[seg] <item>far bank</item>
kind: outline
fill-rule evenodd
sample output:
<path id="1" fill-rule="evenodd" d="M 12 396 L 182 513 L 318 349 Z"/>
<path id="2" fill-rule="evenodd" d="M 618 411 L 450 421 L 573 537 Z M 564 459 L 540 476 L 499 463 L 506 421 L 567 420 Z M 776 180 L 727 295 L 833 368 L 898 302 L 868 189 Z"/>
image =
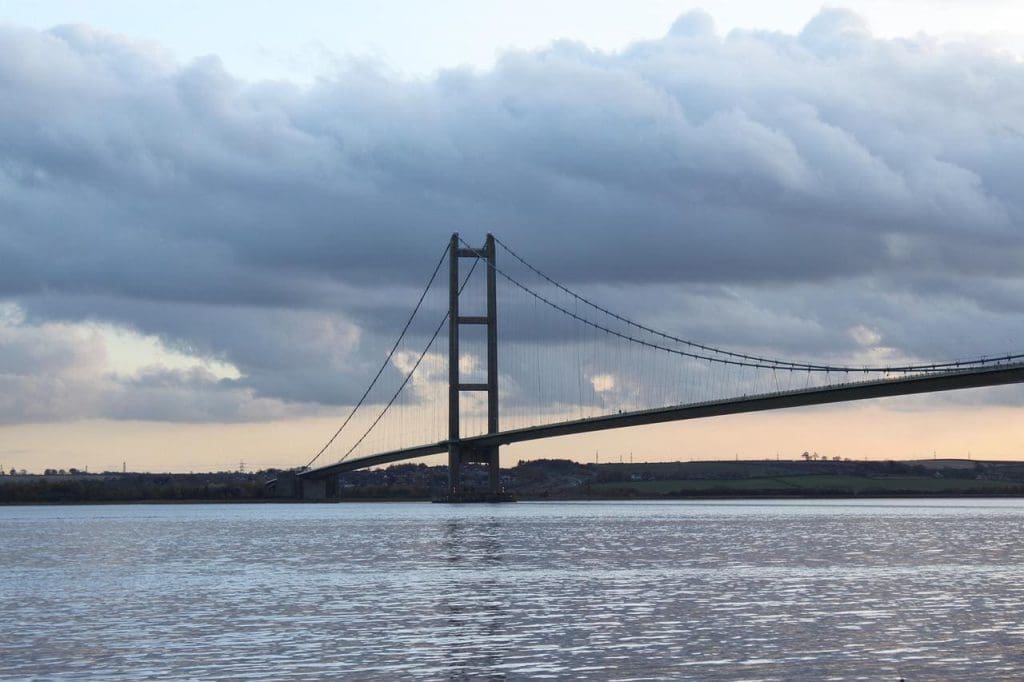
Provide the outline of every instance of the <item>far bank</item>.
<path id="1" fill-rule="evenodd" d="M 951 460 L 886 461 L 782 460 L 583 464 L 568 460 L 546 459 L 521 462 L 501 472 L 502 488 L 521 500 L 719 499 L 758 498 L 933 497 L 1024 496 L 1024 462 Z M 119 472 L 0 476 L 0 504 L 49 504 L 162 502 L 221 502 L 292 501 L 274 497 L 269 483 L 281 474 L 277 469 L 251 473 L 152 474 Z M 447 466 L 403 464 L 339 475 L 332 500 L 345 501 L 431 500 L 443 496 L 447 478 Z M 486 486 L 486 470 L 467 469 L 467 485 Z"/>

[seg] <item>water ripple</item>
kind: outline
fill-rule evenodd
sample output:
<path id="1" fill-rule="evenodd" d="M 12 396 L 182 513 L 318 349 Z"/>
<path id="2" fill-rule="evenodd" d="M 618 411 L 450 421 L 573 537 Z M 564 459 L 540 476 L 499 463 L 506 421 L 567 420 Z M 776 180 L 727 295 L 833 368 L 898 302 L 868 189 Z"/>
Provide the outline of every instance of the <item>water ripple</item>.
<path id="1" fill-rule="evenodd" d="M 1024 504 L 1010 500 L 887 501 L 831 502 L 530 504 L 460 507 L 424 504 L 234 505 L 0 508 L 0 645 L 1 677 L 15 679 L 444 679 L 709 680 L 878 679 L 1012 680 L 1024 674 Z"/>

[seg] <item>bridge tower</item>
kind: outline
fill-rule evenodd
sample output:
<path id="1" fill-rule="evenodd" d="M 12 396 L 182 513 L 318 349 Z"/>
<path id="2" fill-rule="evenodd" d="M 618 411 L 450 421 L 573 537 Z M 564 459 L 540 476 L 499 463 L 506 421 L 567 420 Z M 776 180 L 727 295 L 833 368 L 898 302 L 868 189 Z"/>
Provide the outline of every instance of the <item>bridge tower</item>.
<path id="1" fill-rule="evenodd" d="M 496 434 L 499 430 L 499 418 L 496 283 L 495 257 L 496 253 L 494 236 L 488 233 L 483 249 L 461 248 L 458 232 L 451 236 L 449 255 L 449 386 L 449 473 L 448 500 L 462 501 L 480 496 L 467 494 L 463 487 L 462 476 L 462 464 L 472 462 L 487 463 L 489 471 L 488 499 L 496 501 L 501 498 L 499 451 L 498 446 L 472 446 L 462 442 L 460 418 L 461 394 L 468 391 L 487 392 L 487 434 Z M 486 325 L 487 371 L 485 383 L 462 383 L 460 375 L 460 328 L 467 325 Z M 461 259 L 484 259 L 486 266 L 486 311 L 484 315 L 461 315 L 459 306 L 460 282 L 459 268 Z"/>

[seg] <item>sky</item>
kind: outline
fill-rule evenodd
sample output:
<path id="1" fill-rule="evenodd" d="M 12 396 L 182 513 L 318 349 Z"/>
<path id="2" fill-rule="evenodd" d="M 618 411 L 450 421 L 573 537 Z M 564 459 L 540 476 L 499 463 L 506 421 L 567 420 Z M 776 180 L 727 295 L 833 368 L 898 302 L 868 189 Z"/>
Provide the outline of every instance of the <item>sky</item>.
<path id="1" fill-rule="evenodd" d="M 543 269 L 608 305 L 673 333 L 747 352 L 829 361 L 883 356 L 931 361 L 1024 350 L 1024 197 L 1024 39 L 1024 7 L 1015 2 L 865 1 L 825 7 L 811 2 L 602 3 L 338 2 L 218 2 L 13 2 L 0 10 L 0 466 L 39 470 L 50 467 L 189 471 L 300 465 L 325 442 L 369 380 L 453 229 L 476 241 L 491 230 Z M 543 456 L 662 459 L 797 456 L 805 449 L 838 456 L 1024 458 L 1019 386 L 734 417 L 561 439 L 507 448 L 504 461 Z M 553 349 L 557 340 L 523 328 L 520 342 Z"/>

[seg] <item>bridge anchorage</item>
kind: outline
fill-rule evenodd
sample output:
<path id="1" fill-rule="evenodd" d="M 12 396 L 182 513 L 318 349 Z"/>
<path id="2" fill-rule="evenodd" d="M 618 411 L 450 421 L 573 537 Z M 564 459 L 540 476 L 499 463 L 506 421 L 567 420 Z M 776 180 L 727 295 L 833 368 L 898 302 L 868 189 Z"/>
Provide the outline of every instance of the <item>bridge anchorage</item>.
<path id="1" fill-rule="evenodd" d="M 499 465 L 500 446 L 611 429 L 777 409 L 1010 384 L 1024 383 L 1024 352 L 924 363 L 909 359 L 871 365 L 784 359 L 701 343 L 658 330 L 603 307 L 537 269 L 499 239 L 489 234 L 482 248 L 473 246 L 453 233 L 410 316 L 380 368 L 341 426 L 305 467 L 282 475 L 274 483 L 276 496 L 327 500 L 345 494 L 338 475 L 433 455 L 448 455 L 448 480 L 438 502 L 511 501 L 502 484 Z M 349 436 L 347 451 L 331 465 L 311 466 L 335 444 L 338 448 Z M 411 327 L 421 311 L 436 314 L 425 329 Z M 502 330 L 501 413 L 499 422 L 499 322 Z M 448 265 L 448 296 L 437 283 L 446 260 Z M 426 338 L 426 344 L 408 348 L 415 338 Z M 447 352 L 431 350 L 447 341 Z M 480 330 L 487 339 L 481 352 Z M 433 291 L 432 304 L 423 304 Z"/>

